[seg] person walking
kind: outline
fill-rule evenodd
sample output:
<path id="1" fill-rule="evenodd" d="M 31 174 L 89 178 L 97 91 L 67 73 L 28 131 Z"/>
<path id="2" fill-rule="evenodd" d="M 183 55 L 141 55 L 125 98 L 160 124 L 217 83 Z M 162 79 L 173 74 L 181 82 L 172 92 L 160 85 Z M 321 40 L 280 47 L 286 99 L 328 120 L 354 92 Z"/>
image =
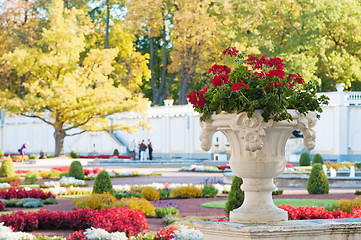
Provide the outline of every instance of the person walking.
<path id="1" fill-rule="evenodd" d="M 146 159 L 146 152 L 147 146 L 144 141 L 143 139 L 139 147 L 141 158 L 140 156 L 140 161 L 145 161 Z"/>
<path id="2" fill-rule="evenodd" d="M 24 162 L 25 150 L 26 149 L 29 147 L 29 142 L 25 142 L 27 143 L 23 144 L 21 148 L 19 149 L 18 150 L 22 157 L 21 160 L 21 162 Z"/>
<path id="3" fill-rule="evenodd" d="M 134 160 L 135 160 L 136 154 L 137 145 L 135 140 L 133 140 L 130 145 L 129 147 L 131 155 L 131 159 Z"/>
<path id="4" fill-rule="evenodd" d="M 152 154 L 153 150 L 152 143 L 150 139 L 148 139 L 148 145 L 149 159 L 152 160 L 153 159 Z"/>

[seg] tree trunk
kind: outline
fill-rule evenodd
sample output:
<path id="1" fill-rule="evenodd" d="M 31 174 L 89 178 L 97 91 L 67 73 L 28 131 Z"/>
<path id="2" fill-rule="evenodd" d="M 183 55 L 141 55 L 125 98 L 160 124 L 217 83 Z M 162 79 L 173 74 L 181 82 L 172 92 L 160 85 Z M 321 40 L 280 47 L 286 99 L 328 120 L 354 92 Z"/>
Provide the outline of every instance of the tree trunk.
<path id="1" fill-rule="evenodd" d="M 188 88 L 189 74 L 185 73 L 187 71 L 184 69 L 182 69 L 183 73 L 179 74 L 181 75 L 180 80 L 179 98 L 179 105 L 186 105 L 187 103 L 187 94 Z"/>
<path id="2" fill-rule="evenodd" d="M 20 99 L 22 99 L 23 101 L 25 94 L 24 84 L 25 82 L 25 77 L 23 74 L 20 79 Z"/>
<path id="3" fill-rule="evenodd" d="M 65 131 L 61 129 L 62 130 L 55 129 L 54 135 L 55 141 L 55 157 L 61 156 L 64 155 L 64 140 L 66 136 L 66 135 Z"/>
<path id="4" fill-rule="evenodd" d="M 110 14 L 110 10 L 109 3 L 110 5 L 109 1 L 111 0 L 107 0 L 106 3 L 107 7 L 106 5 L 107 10 L 106 25 L 106 29 L 105 44 L 105 49 L 108 49 L 109 47 L 109 28 Z"/>

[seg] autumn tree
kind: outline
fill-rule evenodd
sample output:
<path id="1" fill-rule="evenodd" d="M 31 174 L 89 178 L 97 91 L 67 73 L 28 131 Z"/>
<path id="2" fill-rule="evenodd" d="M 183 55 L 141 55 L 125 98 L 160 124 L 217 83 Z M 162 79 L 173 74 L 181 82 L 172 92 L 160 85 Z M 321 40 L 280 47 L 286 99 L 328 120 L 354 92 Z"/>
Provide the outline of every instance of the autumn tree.
<path id="1" fill-rule="evenodd" d="M 145 100 L 137 90 L 137 85 L 143 77 L 148 77 L 145 58 L 135 51 L 129 38 L 124 38 L 124 45 L 115 48 L 105 49 L 89 49 L 84 53 L 86 44 L 84 35 L 86 28 L 76 20 L 84 18 L 82 11 L 74 9 L 65 9 L 62 0 L 53 0 L 50 6 L 49 28 L 44 30 L 41 38 L 36 46 L 32 48 L 24 45 L 5 55 L 2 60 L 12 69 L 18 78 L 24 77 L 25 94 L 22 100 L 16 92 L 7 87 L 0 92 L 1 107 L 11 113 L 33 118 L 37 118 L 54 127 L 55 147 L 55 156 L 59 156 L 64 154 L 63 142 L 65 137 L 80 134 L 87 131 L 111 130 L 118 127 L 128 130 L 129 126 L 111 126 L 110 122 L 106 117 L 110 114 L 126 111 L 143 111 L 147 105 Z M 137 60 L 134 70 L 127 63 L 132 60 Z M 123 69 L 122 81 L 116 81 L 117 75 Z M 129 84 L 126 89 L 124 83 Z"/>

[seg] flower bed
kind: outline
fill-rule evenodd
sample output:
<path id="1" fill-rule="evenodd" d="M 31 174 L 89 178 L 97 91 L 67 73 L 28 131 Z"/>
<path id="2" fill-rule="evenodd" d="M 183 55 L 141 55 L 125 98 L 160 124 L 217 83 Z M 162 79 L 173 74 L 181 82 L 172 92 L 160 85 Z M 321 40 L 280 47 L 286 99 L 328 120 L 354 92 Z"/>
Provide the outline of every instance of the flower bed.
<path id="1" fill-rule="evenodd" d="M 4 225 L 11 227 L 17 231 L 31 231 L 45 229 L 43 230 L 56 229 L 70 229 L 75 230 L 86 229 L 92 227 L 97 228 L 101 228 L 109 232 L 125 232 L 128 237 L 142 232 L 147 229 L 147 222 L 145 216 L 141 211 L 122 208 L 118 208 L 114 209 L 102 209 L 98 211 L 87 209 L 82 209 L 68 212 L 41 210 L 34 212 L 29 212 L 17 211 L 13 213 L 0 215 L 0 222 L 4 222 Z"/>
<path id="2" fill-rule="evenodd" d="M 96 158 L 105 159 L 112 158 L 125 159 L 129 159 L 132 157 L 129 155 L 78 155 L 79 158 L 90 159 L 98 159 Z"/>
<path id="3" fill-rule="evenodd" d="M 24 198 L 31 198 L 42 199 L 44 200 L 48 198 L 54 198 L 55 200 L 55 196 L 50 192 L 46 193 L 44 191 L 37 189 L 33 189 L 29 190 L 25 189 L 20 189 L 8 188 L 10 189 L 6 189 L 0 190 L 0 199 L 10 199 L 15 198 L 19 199 Z"/>

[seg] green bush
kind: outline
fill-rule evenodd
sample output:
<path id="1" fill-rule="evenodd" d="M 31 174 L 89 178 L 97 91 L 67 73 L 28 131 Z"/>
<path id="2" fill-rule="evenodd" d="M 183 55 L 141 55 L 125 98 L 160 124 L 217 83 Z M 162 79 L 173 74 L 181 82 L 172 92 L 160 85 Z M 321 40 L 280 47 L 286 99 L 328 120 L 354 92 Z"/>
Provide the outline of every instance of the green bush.
<path id="1" fill-rule="evenodd" d="M 77 179 L 84 180 L 85 175 L 84 172 L 83 168 L 80 162 L 81 161 L 73 161 L 70 166 L 69 169 L 68 175 L 69 177 L 73 177 Z"/>
<path id="2" fill-rule="evenodd" d="M 73 151 L 72 150 L 70 154 L 71 158 L 76 158 L 74 159 L 78 158 L 78 156 L 74 150 Z"/>
<path id="3" fill-rule="evenodd" d="M 104 193 L 102 194 L 93 194 L 74 199 L 73 202 L 77 209 L 86 208 L 95 209 L 93 210 L 98 210 L 104 207 L 112 207 L 112 204 L 118 200 L 111 194 L 109 193 Z"/>
<path id="4" fill-rule="evenodd" d="M 138 192 L 132 193 L 134 192 L 125 192 L 119 193 L 121 192 L 115 192 L 114 195 L 117 199 L 128 198 L 134 197 L 135 198 L 141 198 L 142 196 L 142 194 Z"/>
<path id="5" fill-rule="evenodd" d="M 324 162 L 322 156 L 320 154 L 316 153 L 313 157 L 312 161 L 312 165 L 314 165 L 316 163 L 324 164 Z"/>
<path id="6" fill-rule="evenodd" d="M 106 171 L 101 171 L 97 176 L 94 182 L 93 191 L 93 193 L 97 193 L 99 194 L 108 192 L 113 194 L 113 187 L 111 179 L 109 175 Z"/>
<path id="7" fill-rule="evenodd" d="M 159 207 L 155 209 L 155 217 L 158 218 L 163 218 L 167 215 L 177 215 L 179 212 L 179 210 L 174 207 L 165 207 L 163 208 Z"/>
<path id="8" fill-rule="evenodd" d="M 240 188 L 243 183 L 243 180 L 240 178 L 236 176 L 235 176 L 232 181 L 231 189 L 228 195 L 226 206 L 225 210 L 227 215 L 233 210 L 238 208 L 243 204 L 244 200 L 244 190 L 243 192 Z"/>
<path id="9" fill-rule="evenodd" d="M 160 189 L 159 191 L 160 195 L 160 199 L 162 200 L 167 199 L 170 197 L 171 191 L 170 189 Z"/>
<path id="10" fill-rule="evenodd" d="M 58 201 L 56 199 L 52 198 L 48 198 L 44 200 L 43 199 L 44 204 L 48 205 L 53 204 L 58 204 Z"/>
<path id="11" fill-rule="evenodd" d="M 329 183 L 327 177 L 324 172 L 322 168 L 322 164 L 317 163 L 315 164 L 314 164 L 311 170 L 310 176 L 309 176 L 307 184 L 307 190 L 309 194 L 327 194 L 329 191 Z"/>
<path id="12" fill-rule="evenodd" d="M 119 155 L 119 153 L 118 149 L 114 149 L 113 154 L 114 155 Z"/>
<path id="13" fill-rule="evenodd" d="M 310 166 L 311 162 L 309 153 L 307 152 L 303 152 L 300 157 L 299 161 L 299 165 L 302 166 Z"/>
<path id="14" fill-rule="evenodd" d="M 0 177 L 11 177 L 15 176 L 15 174 L 13 162 L 10 156 L 10 154 L 2 163 L 0 169 Z"/>
<path id="15" fill-rule="evenodd" d="M 207 198 L 211 198 L 216 197 L 218 193 L 218 189 L 217 189 L 213 186 L 209 184 L 206 185 L 205 184 L 202 190 L 202 193 L 203 197 Z"/>
<path id="16" fill-rule="evenodd" d="M 35 155 L 31 155 L 30 154 L 29 159 L 37 159 L 39 157 Z"/>
<path id="17" fill-rule="evenodd" d="M 4 154 L 3 150 L 0 150 L 0 158 L 4 158 Z"/>
<path id="18" fill-rule="evenodd" d="M 36 175 L 28 175 L 30 176 L 26 175 L 25 178 L 25 182 L 30 183 L 28 184 L 33 184 L 37 182 L 38 179 Z"/>

